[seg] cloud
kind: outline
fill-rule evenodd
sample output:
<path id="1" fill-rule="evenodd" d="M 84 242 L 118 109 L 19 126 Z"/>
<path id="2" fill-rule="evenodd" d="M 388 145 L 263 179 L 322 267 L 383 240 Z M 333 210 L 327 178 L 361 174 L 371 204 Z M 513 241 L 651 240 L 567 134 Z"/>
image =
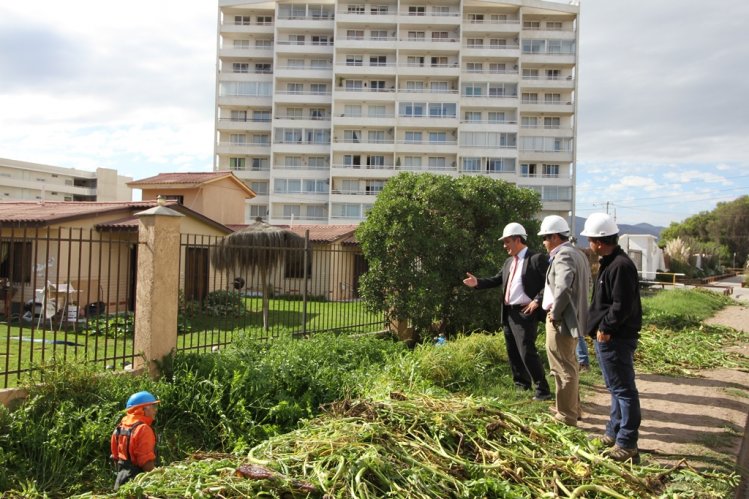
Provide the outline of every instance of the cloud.
<path id="1" fill-rule="evenodd" d="M 684 170 L 677 172 L 669 172 L 664 174 L 664 178 L 678 184 L 686 184 L 694 182 L 711 183 L 716 183 L 726 185 L 732 185 L 732 182 L 727 179 L 726 177 L 710 172 L 694 170 Z"/>

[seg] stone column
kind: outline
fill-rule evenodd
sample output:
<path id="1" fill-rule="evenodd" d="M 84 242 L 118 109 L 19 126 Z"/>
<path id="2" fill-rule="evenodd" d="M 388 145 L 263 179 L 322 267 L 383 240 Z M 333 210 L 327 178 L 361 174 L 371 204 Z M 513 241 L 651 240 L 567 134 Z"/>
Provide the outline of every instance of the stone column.
<path id="1" fill-rule="evenodd" d="M 139 237 L 136 293 L 134 350 L 136 356 L 133 366 L 135 370 L 148 369 L 152 376 L 159 376 L 157 361 L 161 361 L 176 349 L 178 318 L 178 307 L 180 236 L 181 214 L 164 206 L 160 205 L 151 209 L 135 214 L 139 219 Z"/>

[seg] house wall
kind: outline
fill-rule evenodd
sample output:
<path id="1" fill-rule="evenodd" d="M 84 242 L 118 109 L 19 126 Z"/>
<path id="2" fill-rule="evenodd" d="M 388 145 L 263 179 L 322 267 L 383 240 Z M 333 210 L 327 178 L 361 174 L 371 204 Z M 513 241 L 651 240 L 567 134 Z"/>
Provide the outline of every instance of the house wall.
<path id="1" fill-rule="evenodd" d="M 183 205 L 225 225 L 230 224 L 245 224 L 245 200 L 252 197 L 233 180 L 228 178 L 224 178 L 196 187 L 174 188 L 166 186 L 142 187 L 142 200 L 155 200 L 159 195 L 178 196 L 183 196 Z"/>

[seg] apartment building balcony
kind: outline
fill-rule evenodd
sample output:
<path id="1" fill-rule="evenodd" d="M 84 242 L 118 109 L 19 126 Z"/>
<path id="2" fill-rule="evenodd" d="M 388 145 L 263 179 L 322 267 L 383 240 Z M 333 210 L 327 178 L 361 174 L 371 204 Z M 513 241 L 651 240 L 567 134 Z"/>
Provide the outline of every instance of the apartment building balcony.
<path id="1" fill-rule="evenodd" d="M 217 127 L 219 131 L 264 131 L 271 132 L 271 123 L 270 119 L 262 119 L 254 120 L 250 118 L 244 120 L 229 118 L 219 118 Z"/>
<path id="2" fill-rule="evenodd" d="M 233 20 L 229 19 L 228 22 L 225 18 L 225 22 L 221 26 L 220 33 L 233 34 L 267 34 L 271 35 L 274 34 L 274 28 L 273 24 L 254 24 L 250 25 L 234 24 Z"/>
<path id="3" fill-rule="evenodd" d="M 431 141 L 426 139 L 424 140 L 398 140 L 397 143 L 398 144 L 397 149 L 398 153 L 431 153 L 456 154 L 458 142 L 455 140 Z"/>
<path id="4" fill-rule="evenodd" d="M 330 151 L 330 142 L 325 142 L 321 143 L 302 140 L 289 141 L 285 141 L 282 139 L 277 139 L 273 145 L 273 153 L 284 153 L 300 155 L 327 155 Z"/>
<path id="5" fill-rule="evenodd" d="M 333 116 L 332 123 L 333 127 L 340 126 L 368 126 L 383 127 L 394 127 L 396 123 L 395 115 L 393 114 L 372 116 L 361 114 L 354 114 L 348 115 L 344 113 L 340 113 Z"/>
<path id="6" fill-rule="evenodd" d="M 398 46 L 398 40 L 397 36 L 379 37 L 349 36 L 341 33 L 336 39 L 336 48 L 350 50 L 374 50 L 378 51 L 387 50 L 393 50 L 393 55 Z"/>
<path id="7" fill-rule="evenodd" d="M 321 166 L 299 165 L 287 165 L 281 162 L 274 162 L 274 171 L 284 172 L 280 174 L 286 175 L 286 172 L 302 172 L 307 177 L 311 176 L 314 178 L 329 178 L 330 165 Z"/>
<path id="8" fill-rule="evenodd" d="M 335 164 L 331 166 L 330 175 L 333 178 L 340 178 L 353 179 L 357 178 L 366 179 L 379 179 L 392 176 L 396 174 L 398 169 L 393 165 L 355 165 Z"/>
<path id="9" fill-rule="evenodd" d="M 329 192 L 310 192 L 306 191 L 292 192 L 281 192 L 275 191 L 273 194 L 273 204 L 292 204 L 296 205 L 301 204 L 327 204 L 329 197 Z M 298 216 L 293 218 L 297 220 Z M 303 197 L 303 201 L 299 200 Z"/>
<path id="10" fill-rule="evenodd" d="M 268 46 L 264 46 L 262 47 L 254 47 L 240 48 L 228 47 L 219 49 L 219 57 L 223 59 L 226 58 L 233 58 L 245 60 L 249 58 L 254 59 L 267 59 L 272 62 L 273 56 L 273 48 Z"/>
<path id="11" fill-rule="evenodd" d="M 473 120 L 469 121 L 461 120 L 460 131 L 471 132 L 479 132 L 488 130 L 501 132 L 514 133 L 518 131 L 517 121 L 509 120 L 500 122 L 495 120 Z"/>
<path id="12" fill-rule="evenodd" d="M 451 38 L 446 38 L 433 39 L 429 38 L 421 39 L 413 39 L 405 37 L 400 37 L 399 49 L 424 52 L 428 52 L 431 54 L 457 54 L 461 48 L 460 35 L 456 34 Z"/>
<path id="13" fill-rule="evenodd" d="M 333 148 L 334 152 L 353 152 L 357 153 L 361 152 L 374 153 L 392 153 L 394 141 L 393 139 L 383 139 L 374 141 L 370 141 L 365 138 L 359 139 L 354 139 L 334 138 L 333 143 Z"/>
<path id="14" fill-rule="evenodd" d="M 271 96 L 249 95 L 231 95 L 227 96 L 217 96 L 217 105 L 220 107 L 235 107 L 239 106 L 252 108 L 253 107 L 266 107 L 271 100 Z"/>
<path id="15" fill-rule="evenodd" d="M 561 114 L 570 114 L 574 112 L 574 103 L 570 100 L 564 100 L 557 102 L 549 102 L 520 99 L 519 111 L 525 113 L 531 113 L 536 114 L 540 113 Z"/>
<path id="16" fill-rule="evenodd" d="M 533 88 L 534 89 L 574 89 L 575 81 L 572 75 L 566 75 L 568 76 L 553 77 L 539 76 L 535 77 L 531 76 L 524 76 L 521 78 L 522 84 L 522 88 L 527 89 Z"/>
<path id="17" fill-rule="evenodd" d="M 532 150 L 524 149 L 522 150 L 518 150 L 519 156 L 522 162 L 554 163 L 568 163 L 572 161 L 572 156 L 573 154 L 571 150 Z"/>
<path id="18" fill-rule="evenodd" d="M 520 126 L 519 135 L 524 136 L 562 137 L 565 138 L 569 138 L 573 137 L 574 132 L 572 128 L 568 126 L 551 126 L 541 123 L 537 125 L 530 125 L 524 124 Z"/>
<path id="19" fill-rule="evenodd" d="M 407 115 L 399 115 L 397 119 L 397 126 L 402 127 L 423 128 L 427 127 L 432 128 L 444 128 L 457 129 L 459 122 L 458 116 L 435 116 L 423 115 L 419 116 Z"/>
<path id="20" fill-rule="evenodd" d="M 520 81 L 518 69 L 506 70 L 487 70 L 465 69 L 465 68 L 461 71 L 463 80 L 468 80 L 480 82 L 508 82 L 515 83 Z"/>
<path id="21" fill-rule="evenodd" d="M 416 64 L 402 63 L 398 64 L 398 72 L 400 76 L 428 76 L 433 78 L 436 77 L 459 77 L 460 73 L 459 63 L 456 61 L 445 64 L 431 64 L 427 63 L 421 64 Z"/>
<path id="22" fill-rule="evenodd" d="M 368 63 L 357 64 L 343 63 L 337 63 L 335 66 L 335 71 L 337 76 L 345 76 L 349 77 L 356 76 L 366 77 L 379 76 L 396 76 L 396 63 L 380 63 L 374 64 Z"/>
<path id="23" fill-rule="evenodd" d="M 249 183 L 250 181 L 257 180 L 270 180 L 270 167 L 260 167 L 254 168 L 247 166 L 243 168 L 226 168 L 231 170 L 237 177 L 244 181 Z"/>
<path id="24" fill-rule="evenodd" d="M 331 103 L 332 95 L 330 92 L 316 92 L 298 91 L 276 90 L 273 95 L 274 101 L 278 103 L 299 104 L 325 104 L 329 105 Z M 267 105 L 267 98 L 265 101 Z"/>
<path id="25" fill-rule="evenodd" d="M 474 107 L 492 107 L 513 108 L 518 105 L 519 100 L 517 95 L 495 95 L 487 94 L 481 95 L 467 94 L 461 94 L 461 103 L 463 106 Z"/>
<path id="26" fill-rule="evenodd" d="M 219 83 L 226 82 L 253 82 L 264 81 L 270 82 L 273 78 L 272 70 L 267 72 L 267 70 L 255 72 L 256 71 L 248 72 L 236 72 L 224 70 L 220 70 L 218 78 Z"/>
<path id="27" fill-rule="evenodd" d="M 556 28 L 552 29 L 542 26 L 538 28 L 529 28 L 525 25 L 522 29 L 522 35 L 524 39 L 547 39 L 551 38 L 561 40 L 576 40 L 576 31 L 571 27 Z"/>
<path id="28" fill-rule="evenodd" d="M 11 186 L 14 188 L 34 190 L 44 190 L 48 192 L 57 192 L 61 194 L 68 194 L 95 198 L 97 194 L 97 188 L 81 187 L 66 184 L 63 178 L 53 179 L 59 182 L 47 181 L 27 180 L 13 176 L 4 178 L 2 184 Z"/>
<path id="29" fill-rule="evenodd" d="M 276 26 L 278 30 L 289 29 L 293 29 L 297 31 L 311 30 L 312 31 L 332 31 L 335 26 L 334 15 L 317 17 L 315 16 L 283 16 L 279 15 L 276 20 Z"/>
<path id="30" fill-rule="evenodd" d="M 401 25 L 418 26 L 460 26 L 462 23 L 462 15 L 457 9 L 446 13 L 430 12 L 416 13 L 407 11 L 409 6 L 401 5 L 402 10 L 398 13 L 397 20 Z"/>
<path id="31" fill-rule="evenodd" d="M 380 101 L 391 102 L 395 99 L 395 89 L 391 88 L 384 89 L 376 88 L 352 87 L 336 87 L 336 100 L 344 100 L 374 102 Z"/>
<path id="32" fill-rule="evenodd" d="M 261 156 L 268 156 L 270 152 L 270 144 L 249 143 L 236 143 L 225 141 L 223 141 L 218 143 L 216 150 L 217 154 L 224 154 L 236 156 L 244 156 L 242 155 L 250 156 L 254 155 Z"/>
<path id="33" fill-rule="evenodd" d="M 329 81 L 332 77 L 332 66 L 328 67 L 306 67 L 302 68 L 297 66 L 276 66 L 275 73 L 277 78 L 282 78 L 302 80 L 322 80 Z"/>
<path id="34" fill-rule="evenodd" d="M 275 44 L 275 50 L 277 54 L 304 55 L 332 55 L 334 52 L 334 41 L 319 42 L 277 41 Z"/>
<path id="35" fill-rule="evenodd" d="M 472 19 L 465 16 L 462 20 L 461 31 L 464 33 L 489 33 L 493 34 L 498 33 L 507 33 L 515 35 L 520 32 L 521 27 L 519 18 L 512 18 L 491 20 L 487 15 L 484 20 Z"/>
<path id="36" fill-rule="evenodd" d="M 286 115 L 275 115 L 273 121 L 273 126 L 277 128 L 294 128 L 315 129 L 324 126 L 330 126 L 331 120 L 331 116 L 324 116 L 319 118 L 290 116 Z"/>
<path id="37" fill-rule="evenodd" d="M 459 99 L 459 91 L 454 88 L 449 89 L 443 88 L 431 88 L 427 87 L 421 88 L 412 88 L 402 87 L 397 89 L 400 100 L 408 99 L 410 100 L 418 98 L 420 100 L 435 101 L 457 103 Z M 456 82 L 452 84 L 456 86 Z"/>
<path id="38" fill-rule="evenodd" d="M 365 25 L 396 24 L 398 17 L 396 13 L 395 6 L 373 6 L 369 9 L 364 9 L 351 11 L 344 6 L 336 12 L 336 17 L 338 26 L 345 25 Z"/>
<path id="39" fill-rule="evenodd" d="M 461 53 L 463 57 L 489 58 L 504 57 L 516 58 L 520 57 L 520 46 L 516 44 L 509 44 L 507 45 L 498 45 L 494 46 L 484 45 L 463 45 Z"/>
<path id="40" fill-rule="evenodd" d="M 522 56 L 525 63 L 536 65 L 546 64 L 553 65 L 565 65 L 574 66 L 576 57 L 574 53 L 548 52 L 527 52 L 523 51 Z"/>

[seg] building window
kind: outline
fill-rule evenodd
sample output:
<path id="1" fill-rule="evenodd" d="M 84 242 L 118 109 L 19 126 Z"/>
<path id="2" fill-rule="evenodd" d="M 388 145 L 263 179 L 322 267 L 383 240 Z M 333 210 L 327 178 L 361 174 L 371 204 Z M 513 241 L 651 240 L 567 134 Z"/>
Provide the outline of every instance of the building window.
<path id="1" fill-rule="evenodd" d="M 244 122 L 248 121 L 247 120 L 247 111 L 240 111 L 232 110 L 231 113 L 231 121 Z"/>
<path id="2" fill-rule="evenodd" d="M 425 14 L 425 7 L 423 6 L 409 6 L 408 9 L 408 15 L 413 16 L 424 16 Z"/>
<path id="3" fill-rule="evenodd" d="M 429 169 L 445 169 L 446 165 L 447 165 L 447 161 L 445 157 L 428 157 L 428 165 Z"/>
<path id="4" fill-rule="evenodd" d="M 265 219 L 268 215 L 268 205 L 249 205 L 248 208 L 248 219 L 253 220 L 259 217 Z"/>
<path id="5" fill-rule="evenodd" d="M 165 194 L 160 195 L 166 200 L 169 201 L 176 201 L 178 204 L 183 205 L 184 203 L 184 196 L 181 195 Z"/>
<path id="6" fill-rule="evenodd" d="M 237 25 L 242 25 L 246 26 L 251 24 L 251 20 L 250 16 L 234 16 L 234 24 Z"/>
<path id="7" fill-rule="evenodd" d="M 466 71 L 470 73 L 482 73 L 483 71 L 483 64 L 481 63 L 470 62 L 466 64 Z"/>
<path id="8" fill-rule="evenodd" d="M 247 63 L 233 63 L 232 68 L 233 66 L 233 72 L 236 73 L 248 73 L 249 71 L 249 64 Z"/>
<path id="9" fill-rule="evenodd" d="M 470 112 L 466 111 L 464 115 L 465 119 L 463 120 L 468 123 L 480 123 L 481 121 L 482 113 L 480 112 Z"/>
<path id="10" fill-rule="evenodd" d="M 269 190 L 269 186 L 267 181 L 252 181 L 250 184 L 250 188 L 258 195 L 268 195 Z"/>
<path id="11" fill-rule="evenodd" d="M 272 23 L 272 16 L 257 16 L 256 21 L 258 25 L 271 25 Z"/>
<path id="12" fill-rule="evenodd" d="M 2 242 L 0 245 L 0 277 L 8 278 L 10 282 L 27 283 L 31 283 L 32 265 L 32 242 Z"/>
<path id="13" fill-rule="evenodd" d="M 560 127 L 561 122 L 560 121 L 560 117 L 544 117 L 544 128 L 547 129 L 559 129 Z"/>
<path id="14" fill-rule="evenodd" d="M 233 48 L 236 49 L 249 49 L 250 45 L 250 40 L 233 40 Z"/>
<path id="15" fill-rule="evenodd" d="M 481 158 L 473 157 L 465 157 L 462 159 L 463 163 L 463 171 L 470 172 L 479 172 L 481 169 Z"/>
<path id="16" fill-rule="evenodd" d="M 269 63 L 256 63 L 255 66 L 255 73 L 258 74 L 272 74 L 272 65 Z"/>
<path id="17" fill-rule="evenodd" d="M 560 171 L 560 165 L 556 164 L 543 164 L 543 177 L 549 177 L 558 178 Z"/>
<path id="18" fill-rule="evenodd" d="M 229 169 L 232 170 L 244 170 L 245 168 L 246 162 L 245 164 L 246 159 L 244 158 L 234 157 L 230 157 L 229 160 Z"/>

